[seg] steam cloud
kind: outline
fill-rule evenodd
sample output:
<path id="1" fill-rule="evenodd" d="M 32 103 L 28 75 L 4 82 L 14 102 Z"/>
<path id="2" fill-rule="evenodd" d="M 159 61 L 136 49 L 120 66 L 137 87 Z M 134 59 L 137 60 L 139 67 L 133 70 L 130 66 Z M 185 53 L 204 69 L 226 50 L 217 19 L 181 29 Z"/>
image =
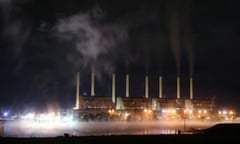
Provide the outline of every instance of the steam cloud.
<path id="1" fill-rule="evenodd" d="M 66 42 L 72 43 L 74 51 L 68 55 L 68 60 L 72 61 L 74 69 L 80 69 L 89 67 L 94 70 L 98 78 L 103 70 L 103 72 L 111 73 L 114 69 L 112 54 L 117 47 L 118 44 L 126 41 L 128 36 L 127 33 L 126 28 L 120 25 L 114 25 L 100 24 L 99 20 L 104 16 L 100 13 L 92 15 L 89 13 L 85 14 L 79 14 L 75 15 L 59 20 L 57 24 L 54 28 L 55 33 L 57 38 Z"/>
<path id="2" fill-rule="evenodd" d="M 171 47 L 176 61 L 177 69 L 177 74 L 180 74 L 181 58 L 180 35 L 180 19 L 178 14 L 179 14 L 178 4 L 179 4 L 177 0 L 173 0 L 169 1 L 169 12 L 170 16 L 169 21 L 170 41 L 170 47 Z"/>
<path id="3" fill-rule="evenodd" d="M 191 12 L 192 8 L 193 5 L 191 0 L 186 0 L 185 7 L 183 10 L 183 14 L 184 18 L 183 18 L 185 23 L 183 25 L 184 30 L 183 37 L 183 43 L 184 43 L 183 45 L 187 52 L 188 56 L 189 64 L 189 69 L 191 77 L 193 75 L 194 67 L 194 53 L 193 48 L 194 42 L 194 38 L 191 22 L 191 15 L 189 15 L 193 12 Z"/>
<path id="4" fill-rule="evenodd" d="M 190 15 L 192 6 L 192 4 L 190 0 L 186 0 L 184 4 L 180 2 L 177 0 L 170 0 L 168 4 L 169 22 L 169 26 L 170 44 L 170 48 L 171 46 L 176 62 L 177 68 L 177 72 L 178 76 L 180 74 L 181 64 L 181 46 L 186 49 L 189 59 L 188 57 L 189 63 L 190 75 L 193 75 L 193 67 L 194 63 L 193 56 L 193 39 L 194 41 L 193 34 L 191 24 L 191 19 Z"/>

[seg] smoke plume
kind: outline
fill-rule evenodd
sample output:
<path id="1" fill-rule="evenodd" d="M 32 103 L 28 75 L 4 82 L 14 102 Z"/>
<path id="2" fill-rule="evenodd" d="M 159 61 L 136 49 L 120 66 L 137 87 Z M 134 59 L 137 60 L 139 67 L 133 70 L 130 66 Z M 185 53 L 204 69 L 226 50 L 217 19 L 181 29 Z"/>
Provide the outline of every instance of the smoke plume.
<path id="1" fill-rule="evenodd" d="M 179 9 L 178 4 L 179 6 L 179 1 L 177 0 L 171 0 L 168 2 L 168 6 L 169 20 L 169 28 L 170 42 L 170 46 L 173 52 L 174 57 L 175 57 L 177 68 L 177 72 L 178 76 L 180 74 L 181 60 L 180 37 L 180 22 Z"/>
<path id="2" fill-rule="evenodd" d="M 188 55 L 189 67 L 190 76 L 194 75 L 193 74 L 194 68 L 194 53 L 193 49 L 194 41 L 193 29 L 191 21 L 191 17 L 193 6 L 193 4 L 191 0 L 185 0 L 185 5 L 182 9 L 183 23 L 183 46 L 186 50 Z"/>
<path id="3" fill-rule="evenodd" d="M 78 69 L 90 68 L 91 70 L 95 71 L 96 75 L 99 76 L 101 75 L 101 72 L 105 72 L 110 73 L 114 70 L 114 64 L 112 61 L 112 54 L 116 48 L 117 44 L 118 44 L 127 40 L 127 33 L 126 28 L 120 25 L 116 25 L 100 24 L 100 19 L 104 16 L 100 13 L 96 14 L 97 13 L 86 13 L 84 14 L 79 14 L 75 15 L 59 20 L 57 24 L 54 28 L 55 36 L 60 40 L 74 44 L 68 49 L 73 49 L 73 52 L 68 54 L 68 58 L 73 64 L 73 68 L 77 70 Z"/>
<path id="4" fill-rule="evenodd" d="M 194 63 L 193 54 L 193 48 L 194 38 L 191 21 L 192 7 L 193 5 L 191 0 L 184 0 L 184 2 L 180 2 L 177 0 L 172 0 L 168 3 L 169 23 L 169 28 L 170 42 L 170 46 L 173 52 L 176 62 L 177 68 L 177 72 L 178 76 L 180 74 L 181 64 L 181 48 L 183 47 L 187 52 L 189 64 L 189 69 L 191 77 L 193 74 L 193 67 Z"/>

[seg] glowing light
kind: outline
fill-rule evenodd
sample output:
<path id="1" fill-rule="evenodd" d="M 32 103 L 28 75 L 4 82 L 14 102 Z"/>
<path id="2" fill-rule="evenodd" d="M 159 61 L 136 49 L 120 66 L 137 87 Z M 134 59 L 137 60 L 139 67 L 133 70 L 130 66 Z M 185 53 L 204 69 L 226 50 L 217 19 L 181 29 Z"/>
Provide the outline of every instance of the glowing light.
<path id="1" fill-rule="evenodd" d="M 192 114 L 194 112 L 191 110 L 189 110 L 189 113 Z"/>
<path id="2" fill-rule="evenodd" d="M 188 110 L 184 109 L 184 113 L 187 113 L 187 111 Z"/>
<path id="3" fill-rule="evenodd" d="M 35 114 L 33 113 L 29 113 L 27 114 L 22 116 L 21 118 L 24 119 L 29 120 L 33 120 L 35 118 Z"/>
<path id="4" fill-rule="evenodd" d="M 221 113 L 226 114 L 227 114 L 227 111 L 226 110 L 222 110 L 224 111 Z"/>
<path id="5" fill-rule="evenodd" d="M 150 109 L 144 109 L 144 112 L 147 113 L 152 113 L 152 110 Z"/>
<path id="6" fill-rule="evenodd" d="M 207 110 L 202 111 L 204 112 L 205 115 L 207 112 Z"/>
<path id="7" fill-rule="evenodd" d="M 109 109 L 108 112 L 110 114 L 112 114 L 116 111 L 113 109 Z"/>
<path id="8" fill-rule="evenodd" d="M 8 116 L 8 112 L 4 112 L 3 116 L 5 117 Z"/>
<path id="9" fill-rule="evenodd" d="M 177 110 L 173 109 L 172 108 L 171 113 L 176 113 L 176 111 Z"/>
<path id="10" fill-rule="evenodd" d="M 144 108 L 144 112 L 147 112 L 149 110 L 145 109 Z"/>

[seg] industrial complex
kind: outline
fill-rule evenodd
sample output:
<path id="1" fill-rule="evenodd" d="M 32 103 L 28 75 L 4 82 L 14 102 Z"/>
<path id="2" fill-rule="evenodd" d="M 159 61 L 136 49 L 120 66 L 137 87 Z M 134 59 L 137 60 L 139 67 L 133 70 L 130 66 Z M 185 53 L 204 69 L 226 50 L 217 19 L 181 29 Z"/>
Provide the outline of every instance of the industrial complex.
<path id="1" fill-rule="evenodd" d="M 214 98 L 204 99 L 200 99 L 193 97 L 193 81 L 192 77 L 189 78 L 190 86 L 190 98 L 181 98 L 180 93 L 180 78 L 178 75 L 176 79 L 177 90 L 177 94 L 176 98 L 163 98 L 163 78 L 160 74 L 159 79 L 159 97 L 149 97 L 149 77 L 147 74 L 145 77 L 145 97 L 129 97 L 129 82 L 130 78 L 129 74 L 126 74 L 126 93 L 124 97 L 116 96 L 116 78 L 115 74 L 112 74 L 112 96 L 94 96 L 95 76 L 93 71 L 91 74 L 91 96 L 83 96 L 79 95 L 80 83 L 80 72 L 77 72 L 76 83 L 76 103 L 74 109 L 73 107 L 74 118 L 80 120 L 133 120 L 165 120 L 188 119 L 208 121 L 229 120 L 234 120 L 236 117 L 236 112 L 230 109 L 228 110 L 223 110 L 216 105 Z"/>

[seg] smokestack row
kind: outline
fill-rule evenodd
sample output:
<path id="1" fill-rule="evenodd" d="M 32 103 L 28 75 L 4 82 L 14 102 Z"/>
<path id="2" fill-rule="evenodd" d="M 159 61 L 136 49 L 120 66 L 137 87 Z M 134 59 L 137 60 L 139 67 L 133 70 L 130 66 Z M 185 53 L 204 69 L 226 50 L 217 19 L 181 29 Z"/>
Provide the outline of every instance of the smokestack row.
<path id="1" fill-rule="evenodd" d="M 80 72 L 77 72 L 76 81 L 76 99 L 75 108 L 77 109 L 79 108 L 80 84 Z M 116 91 L 116 77 L 114 72 L 112 75 L 112 102 L 115 103 Z M 95 76 L 93 70 L 91 73 L 91 96 L 94 96 L 95 94 Z M 149 98 L 149 77 L 147 74 L 145 77 L 145 98 Z M 159 77 L 159 98 L 163 98 L 163 79 L 161 75 Z M 129 75 L 127 72 L 126 77 L 126 97 L 129 97 Z M 177 76 L 177 99 L 180 99 L 180 78 L 181 77 Z M 190 80 L 190 99 L 193 99 L 193 80 L 191 75 Z"/>

